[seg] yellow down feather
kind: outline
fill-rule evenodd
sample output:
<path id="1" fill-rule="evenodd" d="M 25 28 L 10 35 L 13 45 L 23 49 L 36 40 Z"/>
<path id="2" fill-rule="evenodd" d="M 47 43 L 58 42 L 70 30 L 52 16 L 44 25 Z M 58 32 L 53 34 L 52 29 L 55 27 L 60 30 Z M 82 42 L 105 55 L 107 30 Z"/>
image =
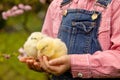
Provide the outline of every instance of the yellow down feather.
<path id="1" fill-rule="evenodd" d="M 65 44 L 60 39 L 56 38 L 52 38 L 45 35 L 40 32 L 33 32 L 28 38 L 24 44 L 23 49 L 24 47 L 24 50 L 28 57 L 29 56 L 36 58 L 42 55 L 43 56 L 44 55 L 48 57 L 50 58 L 48 59 L 51 59 L 59 57 L 63 55 L 66 55 L 67 53 L 67 49 Z"/>
<path id="2" fill-rule="evenodd" d="M 47 37 L 43 39 L 38 42 L 37 46 L 38 52 L 38 56 L 44 55 L 48 57 L 50 59 L 56 58 L 67 54 L 67 50 L 66 46 L 60 39 L 56 38 L 55 39 L 53 38 Z"/>
<path id="3" fill-rule="evenodd" d="M 36 46 L 39 40 L 43 39 L 43 38 L 47 36 L 42 34 L 43 33 L 38 32 L 34 32 L 32 33 L 31 34 L 25 42 L 23 46 L 24 50 L 27 55 L 27 56 L 31 56 L 35 58 L 37 57 L 37 50 Z"/>

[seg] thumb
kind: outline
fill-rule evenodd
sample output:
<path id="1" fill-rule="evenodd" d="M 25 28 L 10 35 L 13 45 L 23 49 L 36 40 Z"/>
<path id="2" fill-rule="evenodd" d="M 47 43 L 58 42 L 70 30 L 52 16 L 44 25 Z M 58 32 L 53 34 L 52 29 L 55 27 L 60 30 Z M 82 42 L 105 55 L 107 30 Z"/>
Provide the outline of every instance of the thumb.
<path id="1" fill-rule="evenodd" d="M 63 57 L 58 57 L 60 58 L 56 58 L 49 61 L 49 64 L 52 66 L 59 65 L 64 63 L 64 61 Z"/>

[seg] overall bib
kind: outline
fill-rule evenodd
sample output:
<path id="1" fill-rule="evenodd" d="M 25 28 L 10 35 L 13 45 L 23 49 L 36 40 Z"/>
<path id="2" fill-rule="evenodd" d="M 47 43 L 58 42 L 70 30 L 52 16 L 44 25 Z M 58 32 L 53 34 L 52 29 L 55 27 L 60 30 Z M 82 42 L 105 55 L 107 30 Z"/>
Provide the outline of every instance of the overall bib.
<path id="1" fill-rule="evenodd" d="M 101 18 L 101 13 L 97 11 L 90 11 L 82 9 L 67 9 L 67 11 L 66 15 L 63 16 L 62 20 L 58 34 L 58 38 L 60 38 L 66 45 L 68 49 L 68 54 L 84 54 L 88 53 L 93 54 L 95 51 L 102 50 L 98 40 L 98 29 L 100 24 Z M 63 74 L 59 76 L 54 76 L 53 74 L 52 79 L 53 80 L 78 80 L 81 78 L 73 78 L 71 73 L 69 72 L 71 71 L 68 71 Z M 100 5 L 101 3 L 104 6 L 108 6 L 106 5 L 112 1 L 110 0 L 99 0 L 97 1 Z M 65 5 L 71 2 L 73 0 L 63 0 L 63 1 L 60 6 Z M 97 14 L 97 17 L 93 19 L 92 16 L 95 14 Z"/>

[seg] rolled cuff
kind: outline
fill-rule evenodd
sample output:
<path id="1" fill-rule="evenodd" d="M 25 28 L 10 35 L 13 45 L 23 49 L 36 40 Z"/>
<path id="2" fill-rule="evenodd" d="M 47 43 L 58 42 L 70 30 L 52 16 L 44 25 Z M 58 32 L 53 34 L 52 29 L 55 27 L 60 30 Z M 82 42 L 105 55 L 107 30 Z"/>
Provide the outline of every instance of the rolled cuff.
<path id="1" fill-rule="evenodd" d="M 72 54 L 74 55 L 70 55 L 71 61 L 71 71 L 74 78 L 76 77 L 85 78 L 91 78 L 92 77 L 92 73 L 90 68 L 89 57 L 90 54 L 81 54 L 83 55 L 77 54 Z"/>

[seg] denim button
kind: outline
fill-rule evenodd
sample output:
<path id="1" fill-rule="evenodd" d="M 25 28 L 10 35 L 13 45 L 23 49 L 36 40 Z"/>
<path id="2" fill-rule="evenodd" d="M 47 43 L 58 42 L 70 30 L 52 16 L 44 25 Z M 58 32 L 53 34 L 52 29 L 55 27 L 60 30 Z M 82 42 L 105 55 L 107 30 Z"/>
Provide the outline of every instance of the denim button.
<path id="1" fill-rule="evenodd" d="M 62 11 L 63 16 L 66 16 L 67 14 L 67 10 L 63 10 L 63 13 Z"/>
<path id="2" fill-rule="evenodd" d="M 82 78 L 83 74 L 82 73 L 78 73 L 78 77 L 81 78 Z"/>

